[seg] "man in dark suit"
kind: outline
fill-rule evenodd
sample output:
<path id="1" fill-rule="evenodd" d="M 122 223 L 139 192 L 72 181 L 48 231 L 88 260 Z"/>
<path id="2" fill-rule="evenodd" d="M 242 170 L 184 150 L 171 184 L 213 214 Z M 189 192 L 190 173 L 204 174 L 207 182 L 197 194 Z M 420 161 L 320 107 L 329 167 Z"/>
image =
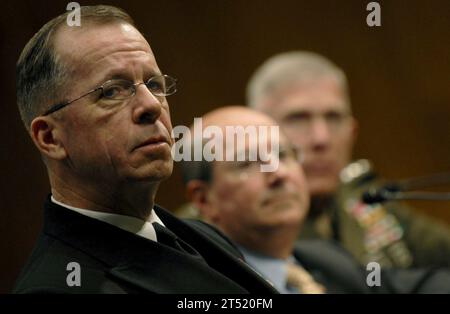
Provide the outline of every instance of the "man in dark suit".
<path id="1" fill-rule="evenodd" d="M 275 121 L 265 114 L 248 108 L 235 106 L 219 108 L 202 116 L 202 125 L 204 132 L 210 127 L 222 129 L 224 134 L 223 147 L 225 156 L 234 143 L 239 143 L 234 133 L 226 131 L 231 127 L 246 130 L 246 140 L 241 147 L 234 147 L 235 151 L 231 155 L 238 156 L 243 150 L 245 158 L 226 161 L 183 161 L 182 166 L 187 192 L 192 202 L 206 221 L 215 225 L 235 242 L 243 253 L 247 262 L 271 282 L 281 293 L 366 293 L 379 292 L 400 293 L 423 292 L 448 292 L 450 287 L 444 282 L 450 278 L 450 270 L 406 270 L 384 269 L 380 272 L 380 285 L 367 284 L 368 272 L 353 259 L 349 253 L 333 242 L 321 240 L 304 240 L 296 242 L 302 224 L 307 214 L 309 199 L 305 176 L 300 164 L 301 154 L 292 148 L 282 132 L 275 138 L 272 132 L 264 132 L 272 137 L 257 133 L 252 135 L 250 127 L 277 127 Z M 275 159 L 278 166 L 266 172 L 261 171 L 261 166 L 271 164 Z M 186 141 L 185 148 L 201 141 L 197 139 L 198 133 Z M 266 147 L 276 148 L 270 158 L 263 158 Z M 258 158 L 251 160 L 251 151 L 258 151 Z M 204 150 L 210 144 L 204 142 Z"/>
<path id="2" fill-rule="evenodd" d="M 140 292 L 163 293 L 271 293 L 276 291 L 242 261 L 240 253 L 218 232 L 204 224 L 182 222 L 154 204 L 159 183 L 171 175 L 173 164 L 171 153 L 171 121 L 166 97 L 176 92 L 176 80 L 160 71 L 148 42 L 135 27 L 131 18 L 122 10 L 107 6 L 81 7 L 81 26 L 69 26 L 67 14 L 56 17 L 41 28 L 24 48 L 17 65 L 17 100 L 22 119 L 47 168 L 52 191 L 44 206 L 44 227 L 31 256 L 16 284 L 15 293 L 121 293 Z"/>

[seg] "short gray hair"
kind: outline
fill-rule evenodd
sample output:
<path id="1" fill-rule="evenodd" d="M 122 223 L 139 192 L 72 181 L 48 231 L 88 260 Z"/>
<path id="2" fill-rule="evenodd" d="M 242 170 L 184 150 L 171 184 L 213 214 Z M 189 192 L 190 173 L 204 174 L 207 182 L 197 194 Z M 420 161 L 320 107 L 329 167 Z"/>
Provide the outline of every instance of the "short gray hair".
<path id="1" fill-rule="evenodd" d="M 66 85 L 71 73 L 71 68 L 55 51 L 53 41 L 55 33 L 66 20 L 71 10 L 54 18 L 45 24 L 30 40 L 23 49 L 16 66 L 17 103 L 22 120 L 28 131 L 32 120 L 50 106 L 49 102 L 54 101 L 62 95 L 61 88 Z M 123 21 L 129 24 L 135 25 L 132 19 L 125 11 L 112 6 L 99 5 L 95 6 L 82 6 L 80 9 L 80 15 L 82 19 L 97 23 L 104 24 L 116 21 Z"/>
<path id="2" fill-rule="evenodd" d="M 274 90 L 298 80 L 312 80 L 325 77 L 335 77 L 343 89 L 348 99 L 348 85 L 345 73 L 336 65 L 331 61 L 324 57 L 316 53 L 304 51 L 292 51 L 275 55 L 264 62 L 254 73 L 251 77 L 247 86 L 246 92 L 247 100 L 247 105 L 251 107 L 258 107 L 263 99 L 271 94 Z"/>

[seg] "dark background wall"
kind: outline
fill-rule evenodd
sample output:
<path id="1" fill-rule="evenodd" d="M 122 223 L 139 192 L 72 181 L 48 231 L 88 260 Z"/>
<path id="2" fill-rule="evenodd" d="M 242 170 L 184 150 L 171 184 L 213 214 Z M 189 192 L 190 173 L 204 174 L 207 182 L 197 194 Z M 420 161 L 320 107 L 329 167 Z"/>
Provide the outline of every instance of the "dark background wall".
<path id="1" fill-rule="evenodd" d="M 359 0 L 346 1 L 256 0 L 176 0 L 150 1 L 102 1 L 120 6 L 130 13 L 149 40 L 162 70 L 178 78 L 180 82 L 179 94 L 170 97 L 173 125 L 190 124 L 193 118 L 219 106 L 244 103 L 244 85 L 254 69 L 264 60 L 275 53 L 296 49 L 314 50 L 329 57 L 348 72 L 355 115 L 361 123 L 361 131 L 355 151 L 355 158 L 369 157 L 383 176 L 392 179 L 415 176 L 450 170 L 450 81 L 450 2 L 446 0 L 438 1 L 408 0 L 378 1 L 381 5 L 382 27 L 371 28 L 366 25 L 366 6 L 369 1 Z M 41 225 L 41 204 L 49 190 L 45 169 L 32 143 L 22 126 L 15 104 L 15 63 L 23 46 L 46 21 L 64 11 L 68 1 L 47 1 L 41 3 L 21 0 L 0 4 L 0 62 L 1 114 L 0 197 L 0 292 L 8 292 L 31 249 Z M 171 179 L 162 184 L 157 201 L 166 208 L 173 209 L 183 203 L 184 197 L 178 169 Z M 423 203 L 415 203 L 418 210 L 450 223 L 450 203 Z M 79 1 L 83 5 L 96 3 L 91 1 Z"/>

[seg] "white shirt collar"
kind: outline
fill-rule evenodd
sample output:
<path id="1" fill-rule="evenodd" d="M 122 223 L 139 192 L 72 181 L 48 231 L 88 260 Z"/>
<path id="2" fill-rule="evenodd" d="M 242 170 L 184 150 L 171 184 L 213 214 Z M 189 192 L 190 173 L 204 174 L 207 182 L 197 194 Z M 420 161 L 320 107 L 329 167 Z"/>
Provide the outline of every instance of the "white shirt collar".
<path id="1" fill-rule="evenodd" d="M 144 221 L 144 220 L 129 216 L 117 214 L 101 212 L 97 211 L 79 208 L 68 205 L 56 200 L 51 195 L 51 201 L 54 203 L 66 208 L 77 212 L 81 214 L 104 222 L 115 226 L 121 229 L 156 242 L 157 242 L 156 232 L 152 224 L 154 221 L 164 226 L 163 222 L 159 218 L 153 208 L 148 221 Z"/>

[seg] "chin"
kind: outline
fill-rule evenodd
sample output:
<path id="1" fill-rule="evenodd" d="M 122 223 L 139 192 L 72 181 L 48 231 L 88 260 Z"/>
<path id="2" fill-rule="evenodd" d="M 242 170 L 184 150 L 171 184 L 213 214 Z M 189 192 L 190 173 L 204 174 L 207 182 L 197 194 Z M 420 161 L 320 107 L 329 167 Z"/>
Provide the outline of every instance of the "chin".
<path id="1" fill-rule="evenodd" d="M 323 179 L 319 178 L 321 179 L 308 179 L 308 184 L 310 195 L 315 196 L 327 196 L 335 194 L 338 188 L 339 183 L 334 178 L 332 179 Z"/>
<path id="2" fill-rule="evenodd" d="M 274 224 L 275 225 L 298 225 L 304 218 L 306 214 L 306 210 L 302 209 L 305 207 L 300 207 L 296 204 L 292 204 L 291 202 L 284 202 L 285 203 L 276 204 L 278 205 L 271 208 L 272 215 L 267 215 Z"/>
<path id="3" fill-rule="evenodd" d="M 153 162 L 143 169 L 139 169 L 137 173 L 134 173 L 134 177 L 139 181 L 159 182 L 167 179 L 171 176 L 173 169 L 173 164 L 172 160 L 168 161 L 158 160 Z"/>
<path id="4" fill-rule="evenodd" d="M 270 221 L 266 221 L 264 224 L 264 229 L 267 231 L 279 232 L 278 231 L 284 232 L 288 230 L 299 230 L 303 220 L 303 217 L 299 217 L 298 215 L 286 215 L 282 217 L 275 217 Z"/>
<path id="5" fill-rule="evenodd" d="M 166 180 L 167 179 L 172 175 L 173 169 L 173 164 L 171 161 L 169 164 L 169 162 L 166 164 L 156 168 L 154 171 L 154 177 L 155 177 L 160 181 Z"/>

